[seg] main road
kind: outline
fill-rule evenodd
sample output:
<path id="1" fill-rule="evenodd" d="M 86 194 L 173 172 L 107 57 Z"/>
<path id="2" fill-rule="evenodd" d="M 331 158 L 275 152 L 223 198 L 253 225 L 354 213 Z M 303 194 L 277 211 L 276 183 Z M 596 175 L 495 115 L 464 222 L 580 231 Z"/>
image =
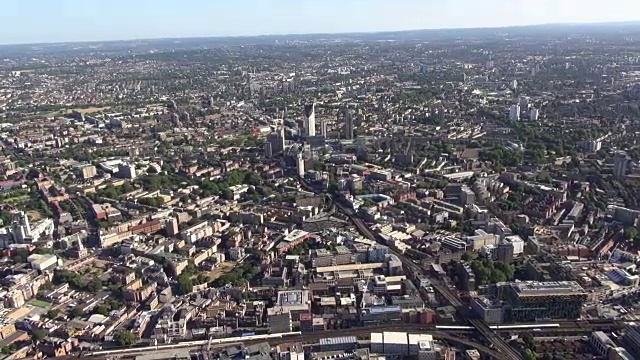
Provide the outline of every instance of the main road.
<path id="1" fill-rule="evenodd" d="M 524 360 L 521 354 L 510 346 L 503 338 L 490 329 L 488 325 L 481 319 L 474 316 L 462 302 L 457 294 L 453 292 L 444 284 L 440 280 L 433 278 L 429 278 L 435 290 L 441 293 L 458 311 L 462 315 L 468 318 L 470 324 L 496 348 L 503 356 L 502 358 L 513 360 Z M 374 241 L 379 242 L 379 237 L 371 231 L 361 218 L 357 216 L 353 210 L 346 207 L 338 201 L 332 201 L 340 211 L 346 214 L 355 225 L 360 233 L 367 238 Z M 389 247 L 390 253 L 396 255 L 403 265 L 411 269 L 416 274 L 423 274 L 421 266 L 417 265 L 403 254 Z M 303 187 L 315 192 L 315 189 L 303 179 L 298 178 Z"/>

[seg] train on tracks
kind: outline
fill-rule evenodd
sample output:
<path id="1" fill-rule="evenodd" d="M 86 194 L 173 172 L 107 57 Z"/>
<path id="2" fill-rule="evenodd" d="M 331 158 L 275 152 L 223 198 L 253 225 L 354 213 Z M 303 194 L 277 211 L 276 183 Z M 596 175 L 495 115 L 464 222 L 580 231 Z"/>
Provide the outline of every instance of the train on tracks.
<path id="1" fill-rule="evenodd" d="M 171 344 L 165 344 L 153 346 L 139 347 L 130 347 L 122 349 L 104 350 L 95 351 L 84 355 L 95 356 L 103 356 L 129 354 L 134 353 L 182 348 L 189 347 L 206 346 L 224 344 L 229 344 L 257 340 L 268 340 L 301 335 L 300 331 L 296 332 L 280 333 L 274 334 L 252 335 L 236 337 L 205 340 L 190 341 Z"/>

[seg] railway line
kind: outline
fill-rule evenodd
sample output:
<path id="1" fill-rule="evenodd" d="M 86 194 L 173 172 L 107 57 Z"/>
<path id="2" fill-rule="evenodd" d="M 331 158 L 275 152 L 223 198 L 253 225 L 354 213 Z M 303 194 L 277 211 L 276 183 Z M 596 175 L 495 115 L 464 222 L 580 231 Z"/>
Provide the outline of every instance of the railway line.
<path id="1" fill-rule="evenodd" d="M 143 353 L 156 352 L 164 352 L 176 349 L 195 351 L 221 349 L 240 344 L 250 345 L 261 342 L 266 342 L 273 346 L 284 343 L 299 342 L 306 344 L 316 343 L 323 338 L 336 337 L 349 335 L 354 336 L 368 336 L 371 332 L 380 331 L 399 331 L 411 333 L 427 333 L 432 334 L 434 338 L 455 344 L 468 346 L 478 349 L 481 353 L 499 359 L 504 359 L 504 352 L 497 347 L 492 348 L 475 339 L 478 334 L 477 327 L 465 325 L 435 325 L 427 326 L 420 324 L 386 324 L 371 327 L 340 329 L 308 333 L 295 332 L 276 334 L 257 335 L 205 340 L 186 341 L 154 346 L 144 346 L 106 349 L 83 353 L 78 356 L 70 356 L 55 358 L 59 360 L 69 360 L 80 357 L 95 360 L 104 360 L 116 358 L 131 358 Z M 560 336 L 580 334 L 587 334 L 600 327 L 620 328 L 626 324 L 607 321 L 566 321 L 556 323 L 512 324 L 490 325 L 489 329 L 497 334 L 510 335 L 533 332 L 542 336 Z"/>
<path id="2" fill-rule="evenodd" d="M 423 332 L 427 330 L 423 325 L 411 324 L 397 324 L 384 326 L 350 329 L 344 329 L 303 334 L 297 332 L 240 337 L 206 340 L 189 341 L 172 344 L 153 346 L 132 347 L 119 349 L 103 350 L 82 354 L 78 356 L 70 356 L 54 358 L 56 360 L 70 360 L 78 358 L 87 358 L 93 360 L 125 359 L 152 352 L 164 352 L 178 349 L 190 351 L 199 351 L 224 348 L 239 344 L 249 345 L 262 342 L 268 342 L 272 347 L 283 343 L 300 342 L 310 344 L 323 338 L 349 335 L 354 336 L 365 336 L 376 330 L 381 331 Z M 445 341 L 474 348 L 486 355 L 491 356 L 496 359 L 500 359 L 500 353 L 493 349 L 472 339 L 467 338 L 441 331 L 428 331 L 434 338 Z"/>
<path id="3" fill-rule="evenodd" d="M 493 328 L 473 314 L 471 310 L 464 304 L 458 295 L 451 290 L 448 286 L 438 279 L 433 278 L 429 278 L 433 288 L 443 296 L 463 317 L 467 319 L 473 330 L 477 331 L 482 336 L 499 351 L 500 355 L 494 357 L 499 359 L 506 358 L 512 360 L 524 360 L 522 355 L 508 344 L 505 339 L 500 336 L 497 332 L 502 330 L 513 331 L 521 331 L 523 330 Z M 378 242 L 379 239 L 354 212 L 337 201 L 332 202 L 337 208 L 348 216 L 362 235 L 371 240 Z M 398 257 L 402 264 L 416 274 L 423 274 L 422 268 L 402 254 L 390 247 L 388 251 Z M 300 182 L 305 189 L 318 193 L 318 192 L 303 179 L 299 178 Z M 573 330 L 583 329 L 580 325 L 576 324 L 569 327 L 568 330 L 575 329 Z"/>
<path id="4" fill-rule="evenodd" d="M 515 350 L 500 336 L 490 329 L 488 325 L 483 320 L 473 317 L 472 313 L 469 322 L 482 335 L 502 353 L 506 358 L 516 360 L 524 360 L 521 354 Z M 436 279 L 430 279 L 435 289 L 439 292 L 460 312 L 464 314 L 468 312 L 457 294 L 454 294 L 448 287 L 441 283 Z M 353 210 L 345 208 L 342 204 L 335 202 L 336 206 L 347 214 L 362 234 L 371 240 L 378 241 L 376 236 L 366 225 L 360 218 L 354 215 Z M 422 268 L 418 265 L 414 263 L 404 255 L 390 248 L 389 251 L 398 257 L 403 264 L 417 273 L 422 273 Z"/>

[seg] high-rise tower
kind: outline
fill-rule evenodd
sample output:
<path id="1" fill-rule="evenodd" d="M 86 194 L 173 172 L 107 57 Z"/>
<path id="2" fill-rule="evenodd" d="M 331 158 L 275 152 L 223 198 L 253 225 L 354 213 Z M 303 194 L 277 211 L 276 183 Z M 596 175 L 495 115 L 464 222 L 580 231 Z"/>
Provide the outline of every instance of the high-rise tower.
<path id="1" fill-rule="evenodd" d="M 321 119 L 320 124 L 321 132 L 321 136 L 326 139 L 327 137 L 327 120 L 325 119 Z"/>
<path id="2" fill-rule="evenodd" d="M 22 211 L 17 211 L 12 214 L 12 232 L 14 239 L 16 243 L 24 243 L 26 239 L 31 238 L 32 234 L 31 229 L 27 215 Z"/>
<path id="3" fill-rule="evenodd" d="M 614 154 L 613 161 L 614 159 L 613 175 L 617 177 L 624 177 L 626 174 L 629 158 L 626 152 L 622 151 L 618 151 Z"/>
<path id="4" fill-rule="evenodd" d="M 315 105 L 316 104 L 313 103 L 304 105 L 304 128 L 305 136 L 312 137 L 316 135 L 315 122 Z"/>
<path id="5" fill-rule="evenodd" d="M 512 121 L 516 121 L 520 120 L 520 106 L 519 104 L 515 104 L 510 107 L 509 115 L 509 119 Z"/>
<path id="6" fill-rule="evenodd" d="M 296 164 L 297 166 L 297 170 L 298 176 L 303 177 L 305 173 L 305 164 L 302 152 L 298 152 L 296 161 L 297 160 Z"/>
<path id="7" fill-rule="evenodd" d="M 344 118 L 344 135 L 345 139 L 353 139 L 354 137 L 354 125 L 353 116 L 349 110 L 345 109 L 343 114 Z"/>

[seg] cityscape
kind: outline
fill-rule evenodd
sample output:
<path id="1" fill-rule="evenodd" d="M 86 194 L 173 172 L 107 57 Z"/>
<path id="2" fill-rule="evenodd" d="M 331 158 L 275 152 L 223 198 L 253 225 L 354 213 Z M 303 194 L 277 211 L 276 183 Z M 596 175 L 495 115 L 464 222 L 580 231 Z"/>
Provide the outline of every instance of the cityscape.
<path id="1" fill-rule="evenodd" d="M 502 360 L 640 360 L 640 23 L 613 23 L 594 25 L 547 25 L 488 29 L 426 30 L 373 33 L 114 41 L 0 46 L 0 359 L 273 360 L 493 359 Z"/>

